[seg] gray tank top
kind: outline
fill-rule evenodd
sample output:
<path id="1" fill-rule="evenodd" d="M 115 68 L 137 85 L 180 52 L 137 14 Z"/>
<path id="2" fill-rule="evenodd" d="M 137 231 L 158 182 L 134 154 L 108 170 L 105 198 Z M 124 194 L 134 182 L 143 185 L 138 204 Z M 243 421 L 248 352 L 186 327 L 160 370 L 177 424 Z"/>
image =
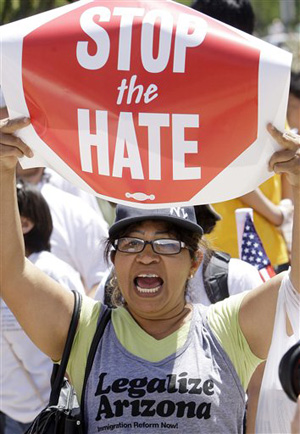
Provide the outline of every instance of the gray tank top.
<path id="1" fill-rule="evenodd" d="M 98 348 L 87 384 L 85 398 L 85 433 L 90 434 L 112 431 L 116 433 L 174 433 L 229 434 L 242 433 L 243 419 L 245 408 L 245 395 L 236 372 L 229 358 L 218 342 L 206 321 L 206 308 L 195 304 L 188 337 L 183 347 L 175 353 L 159 362 L 149 362 L 130 353 L 121 345 L 116 336 L 112 323 L 108 324 Z"/>

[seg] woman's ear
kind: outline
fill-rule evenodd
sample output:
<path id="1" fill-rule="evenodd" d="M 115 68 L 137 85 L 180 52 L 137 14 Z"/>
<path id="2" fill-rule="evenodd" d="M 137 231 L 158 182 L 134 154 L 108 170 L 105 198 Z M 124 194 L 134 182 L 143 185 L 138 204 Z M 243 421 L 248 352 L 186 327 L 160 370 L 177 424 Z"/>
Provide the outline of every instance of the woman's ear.
<path id="1" fill-rule="evenodd" d="M 29 218 L 22 216 L 19 218 L 21 219 L 21 223 L 23 235 L 27 234 L 28 233 L 33 229 L 35 225 Z"/>

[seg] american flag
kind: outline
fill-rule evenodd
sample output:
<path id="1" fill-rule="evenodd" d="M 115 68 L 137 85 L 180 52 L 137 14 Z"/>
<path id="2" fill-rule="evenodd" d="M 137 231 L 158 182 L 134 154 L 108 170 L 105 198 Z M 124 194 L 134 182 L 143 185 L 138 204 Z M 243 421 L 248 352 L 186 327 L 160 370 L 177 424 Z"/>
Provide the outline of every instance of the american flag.
<path id="1" fill-rule="evenodd" d="M 260 274 L 263 281 L 268 280 L 276 274 L 273 268 L 262 244 L 261 240 L 258 235 L 254 226 L 253 222 L 249 213 L 247 213 L 246 216 L 243 235 L 242 239 L 241 252 L 241 259 L 249 263 L 257 268 Z"/>

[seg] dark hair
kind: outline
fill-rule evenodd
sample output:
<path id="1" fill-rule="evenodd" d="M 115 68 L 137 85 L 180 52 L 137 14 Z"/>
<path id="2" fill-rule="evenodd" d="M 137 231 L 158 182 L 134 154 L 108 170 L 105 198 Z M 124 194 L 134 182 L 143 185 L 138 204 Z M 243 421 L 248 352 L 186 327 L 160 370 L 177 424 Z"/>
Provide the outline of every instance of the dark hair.
<path id="1" fill-rule="evenodd" d="M 38 189 L 34 186 L 21 180 L 17 180 L 17 197 L 20 216 L 28 218 L 34 225 L 31 231 L 24 235 L 24 239 L 26 250 L 30 253 L 35 253 L 43 251 L 50 251 L 50 237 L 53 229 L 53 225 L 49 207 L 46 201 Z"/>
<path id="2" fill-rule="evenodd" d="M 253 34 L 255 22 L 255 17 L 253 9 L 249 0 L 195 0 L 191 6 L 194 9 L 220 21 L 230 25 L 241 30 L 250 34 Z"/>
<path id="3" fill-rule="evenodd" d="M 189 252 L 192 259 L 196 259 L 196 252 L 200 249 L 204 250 L 205 246 L 205 241 L 203 241 L 201 235 L 198 233 L 186 230 L 179 227 L 169 222 L 165 222 L 167 226 L 167 230 L 172 234 L 178 239 L 184 242 L 189 249 Z M 124 300 L 120 291 L 114 271 L 109 278 L 106 287 L 105 291 L 107 292 L 110 299 L 113 307 L 120 306 L 124 305 Z M 138 223 L 135 223 L 128 226 L 122 230 L 118 233 L 108 237 L 105 247 L 104 255 L 107 262 L 108 262 L 111 255 L 114 251 L 113 245 L 115 240 L 124 236 L 136 227 L 137 227 Z"/>
<path id="4" fill-rule="evenodd" d="M 290 89 L 290 93 L 294 95 L 295 97 L 300 99 L 300 71 L 298 72 L 292 72 L 291 74 Z"/>
<path id="5" fill-rule="evenodd" d="M 197 221 L 198 224 L 203 228 L 204 234 L 210 234 L 213 230 L 215 227 L 217 223 L 221 218 L 221 217 L 214 209 L 211 205 L 195 205 L 194 208 Z"/>

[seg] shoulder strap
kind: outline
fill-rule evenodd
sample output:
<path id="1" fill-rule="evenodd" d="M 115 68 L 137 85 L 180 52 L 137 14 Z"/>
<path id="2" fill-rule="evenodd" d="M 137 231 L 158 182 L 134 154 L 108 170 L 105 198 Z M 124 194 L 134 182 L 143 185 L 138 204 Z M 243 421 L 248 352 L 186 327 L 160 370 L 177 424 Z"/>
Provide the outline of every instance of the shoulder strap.
<path id="1" fill-rule="evenodd" d="M 64 379 L 65 374 L 71 350 L 77 327 L 79 320 L 81 308 L 82 298 L 81 294 L 78 291 L 72 290 L 74 297 L 74 308 L 65 346 L 60 364 L 54 364 L 51 379 L 51 391 L 49 403 L 50 406 L 57 405 L 59 398 L 60 392 L 63 385 Z"/>
<path id="2" fill-rule="evenodd" d="M 229 297 L 228 282 L 228 268 L 230 259 L 230 255 L 224 252 L 213 251 L 210 257 L 207 257 L 204 265 L 203 272 L 203 276 L 204 286 L 208 297 L 211 303 L 215 303 Z"/>
<path id="3" fill-rule="evenodd" d="M 111 308 L 106 308 L 98 322 L 96 330 L 90 348 L 87 360 L 83 385 L 81 397 L 81 408 L 82 420 L 84 420 L 84 404 L 85 394 L 87 382 L 93 363 L 98 346 L 101 339 L 105 330 L 107 324 L 111 318 Z"/>

